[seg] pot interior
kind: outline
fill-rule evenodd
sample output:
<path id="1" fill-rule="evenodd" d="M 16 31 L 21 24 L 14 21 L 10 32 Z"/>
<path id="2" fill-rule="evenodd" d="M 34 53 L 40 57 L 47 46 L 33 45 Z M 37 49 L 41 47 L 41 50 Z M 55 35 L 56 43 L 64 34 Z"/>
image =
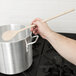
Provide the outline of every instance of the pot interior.
<path id="1" fill-rule="evenodd" d="M 18 30 L 26 27 L 24 25 L 12 24 L 10 25 L 6 25 L 0 26 L 0 42 L 17 42 L 17 41 L 25 39 L 25 38 L 30 36 L 31 33 L 29 29 L 23 31 L 19 33 L 12 39 L 8 41 L 4 41 L 2 38 L 2 34 L 6 31 L 11 30 Z"/>

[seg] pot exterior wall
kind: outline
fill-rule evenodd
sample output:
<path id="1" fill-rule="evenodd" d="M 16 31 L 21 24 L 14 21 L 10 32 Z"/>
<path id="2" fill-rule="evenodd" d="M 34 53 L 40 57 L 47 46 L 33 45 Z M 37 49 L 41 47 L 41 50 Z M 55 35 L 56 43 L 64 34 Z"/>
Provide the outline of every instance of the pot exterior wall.
<path id="1" fill-rule="evenodd" d="M 26 40 L 18 41 L 20 42 L 12 43 L 4 43 L 0 44 L 0 72 L 6 74 L 15 74 L 20 73 L 26 70 L 31 66 L 32 62 L 32 45 L 28 45 L 26 48 L 26 42 L 27 40 L 27 44 L 28 43 L 32 41 L 32 39 L 30 35 L 27 39 L 26 37 Z"/>

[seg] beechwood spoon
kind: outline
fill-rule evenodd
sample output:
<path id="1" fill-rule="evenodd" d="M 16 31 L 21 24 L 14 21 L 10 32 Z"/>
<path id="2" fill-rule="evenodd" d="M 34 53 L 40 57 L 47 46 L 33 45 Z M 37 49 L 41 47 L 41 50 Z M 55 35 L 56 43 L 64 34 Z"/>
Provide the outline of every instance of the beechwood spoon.
<path id="1" fill-rule="evenodd" d="M 29 28 L 36 26 L 37 25 L 29 25 L 31 26 L 26 26 L 26 27 L 19 30 L 9 30 L 5 32 L 2 34 L 2 38 L 4 41 L 8 41 L 15 37 L 18 33 Z M 75 10 L 76 9 L 72 9 L 67 11 L 66 11 L 53 17 L 43 20 L 42 22 L 47 22 L 51 20 L 61 16 L 69 13 Z"/>

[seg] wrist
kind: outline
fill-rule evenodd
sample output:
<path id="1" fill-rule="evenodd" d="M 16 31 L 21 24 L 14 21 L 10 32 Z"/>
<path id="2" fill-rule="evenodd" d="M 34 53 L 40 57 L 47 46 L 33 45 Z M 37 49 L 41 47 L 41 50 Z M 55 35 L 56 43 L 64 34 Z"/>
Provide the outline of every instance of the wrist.
<path id="1" fill-rule="evenodd" d="M 46 32 L 45 37 L 45 39 L 48 40 L 52 34 L 53 33 L 55 32 L 50 29 Z"/>

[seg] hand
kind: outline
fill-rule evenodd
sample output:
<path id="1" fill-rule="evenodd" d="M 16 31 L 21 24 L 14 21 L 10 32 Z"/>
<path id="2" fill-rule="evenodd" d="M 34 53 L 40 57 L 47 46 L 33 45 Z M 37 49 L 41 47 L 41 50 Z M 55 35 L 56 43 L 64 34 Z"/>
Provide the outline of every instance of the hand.
<path id="1" fill-rule="evenodd" d="M 32 25 L 36 25 L 36 26 L 31 28 L 31 31 L 35 34 L 40 34 L 45 40 L 48 34 L 49 34 L 51 30 L 48 25 L 47 23 L 41 21 L 43 20 L 39 18 L 36 18 L 32 23 Z"/>

